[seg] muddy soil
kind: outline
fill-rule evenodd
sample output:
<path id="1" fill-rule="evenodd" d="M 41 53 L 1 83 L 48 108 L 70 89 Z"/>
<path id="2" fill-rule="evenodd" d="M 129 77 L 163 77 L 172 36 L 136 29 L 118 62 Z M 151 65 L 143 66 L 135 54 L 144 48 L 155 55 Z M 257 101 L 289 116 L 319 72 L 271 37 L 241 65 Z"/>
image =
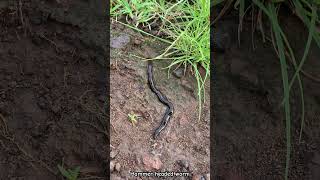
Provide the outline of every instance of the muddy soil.
<path id="1" fill-rule="evenodd" d="M 215 85 L 213 93 L 214 97 L 214 120 L 215 124 L 214 131 L 215 137 L 211 137 L 214 151 L 214 179 L 233 180 L 284 179 L 286 150 L 285 123 L 283 109 L 280 105 L 283 95 L 280 63 L 275 53 L 271 43 L 264 43 L 258 33 L 252 41 L 251 22 L 247 20 L 243 26 L 245 31 L 241 34 L 241 45 L 238 47 L 237 36 L 237 17 L 230 17 L 219 21 L 220 27 L 225 26 L 233 38 L 230 48 L 224 54 L 214 53 L 215 71 Z M 301 116 L 301 104 L 298 83 L 294 84 L 291 94 L 292 132 L 292 154 L 290 164 L 290 172 L 289 179 L 295 180 L 308 179 L 315 180 L 320 178 L 320 127 L 320 100 L 320 84 L 302 75 L 306 113 L 305 120 L 305 125 L 302 136 L 302 140 L 299 144 L 299 136 Z M 281 17 L 284 30 L 288 33 L 288 37 L 299 60 L 301 59 L 308 34 L 303 25 L 297 18 L 284 15 Z M 320 51 L 314 44 L 307 61 L 303 68 L 307 72 L 319 78 L 320 61 L 319 63 Z M 294 67 L 290 66 L 289 71 L 292 77 Z"/>
<path id="2" fill-rule="evenodd" d="M 167 179 L 199 179 L 206 176 L 208 180 L 210 155 L 209 146 L 210 131 L 209 126 L 210 115 L 209 106 L 209 80 L 207 86 L 207 102 L 204 106 L 202 116 L 198 122 L 198 102 L 196 96 L 196 84 L 195 79 L 188 70 L 186 75 L 178 78 L 169 73 L 170 77 L 168 78 L 167 70 L 163 68 L 169 65 L 169 61 L 154 61 L 154 76 L 156 85 L 168 98 L 174 104 L 175 112 L 168 126 L 160 135 L 159 139 L 153 140 L 152 135 L 154 131 L 159 125 L 162 117 L 165 111 L 165 106 L 159 101 L 154 93 L 150 90 L 147 80 L 147 62 L 135 56 L 146 57 L 154 57 L 160 54 L 167 45 L 159 43 L 140 34 L 122 26 L 117 23 L 111 23 L 111 66 L 110 75 L 111 81 L 110 85 L 111 101 L 110 107 L 111 135 L 111 178 L 118 179 L 158 179 L 155 177 L 136 177 L 129 172 L 186 172 L 190 173 L 188 177 L 172 177 Z M 138 116 L 137 122 L 134 126 L 128 119 L 128 114 L 134 114 Z"/>
<path id="3" fill-rule="evenodd" d="M 0 135 L 0 179 L 46 180 L 63 179 L 56 165 L 62 165 L 68 169 L 80 166 L 80 178 L 106 179 L 110 175 L 106 173 L 108 152 L 106 125 L 106 84 L 106 77 L 105 60 L 107 49 L 107 33 L 103 6 L 97 1 L 55 1 L 24 0 L 20 1 L 0 1 L 0 8 Z"/>

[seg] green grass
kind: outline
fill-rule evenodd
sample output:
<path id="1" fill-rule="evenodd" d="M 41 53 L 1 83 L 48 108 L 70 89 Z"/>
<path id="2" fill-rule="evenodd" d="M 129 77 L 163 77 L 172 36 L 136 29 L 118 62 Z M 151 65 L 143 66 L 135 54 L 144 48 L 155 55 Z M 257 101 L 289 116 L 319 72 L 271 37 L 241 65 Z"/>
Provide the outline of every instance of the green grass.
<path id="1" fill-rule="evenodd" d="M 172 63 L 167 67 L 168 71 L 177 66 L 183 66 L 186 70 L 187 66 L 192 66 L 192 71 L 197 81 L 197 88 L 199 103 L 199 120 L 200 118 L 202 105 L 205 100 L 205 82 L 210 76 L 210 23 L 209 19 L 210 15 L 210 0 L 195 0 L 191 1 L 183 0 L 178 1 L 156 0 L 111 0 L 111 9 L 110 13 L 114 20 L 118 20 L 119 17 L 125 17 L 128 22 L 119 22 L 144 34 L 149 35 L 169 44 L 162 54 L 150 60 L 168 60 Z M 159 33 L 164 34 L 164 38 L 157 37 L 141 30 L 140 27 L 148 27 L 151 31 L 153 23 L 156 23 L 159 27 Z M 200 74 L 200 68 L 204 69 L 204 74 Z"/>
<path id="2" fill-rule="evenodd" d="M 68 180 L 77 180 L 80 173 L 80 167 L 76 167 L 76 168 L 72 170 L 73 169 L 68 169 L 68 170 L 66 169 L 62 166 L 58 165 L 58 168 L 61 174 Z"/>
<path id="3" fill-rule="evenodd" d="M 137 115 L 132 112 L 129 114 L 128 115 L 128 119 L 132 124 L 133 125 L 135 126 L 137 122 L 138 118 L 138 115 Z"/>
<path id="4" fill-rule="evenodd" d="M 315 29 L 316 23 L 320 22 L 317 12 L 318 6 L 320 2 L 319 0 L 312 1 L 302 0 L 277 0 L 269 1 L 253 0 L 249 5 L 257 7 L 268 19 L 272 29 L 271 37 L 277 54 L 280 60 L 281 76 L 283 84 L 283 88 L 284 98 L 281 104 L 284 106 L 286 130 L 286 164 L 284 174 L 284 179 L 288 180 L 288 176 L 290 167 L 291 151 L 292 151 L 291 144 L 291 122 L 290 91 L 294 82 L 297 78 L 301 96 L 302 108 L 301 125 L 300 129 L 299 142 L 301 141 L 302 133 L 304 126 L 305 107 L 304 106 L 304 92 L 301 77 L 300 79 L 300 74 L 302 67 L 306 60 L 308 55 L 311 43 L 314 40 L 320 49 L 320 34 Z M 308 29 L 309 33 L 303 56 L 298 65 L 295 56 L 289 42 L 286 37 L 286 35 L 281 28 L 281 24 L 278 20 L 278 9 L 285 3 L 290 3 L 292 10 L 304 23 L 306 28 Z M 243 0 L 234 0 L 236 6 L 239 10 L 240 23 L 245 14 L 248 1 Z M 290 81 L 288 71 L 288 62 L 291 60 L 295 68 L 295 72 Z M 216 2 L 214 5 L 224 2 L 221 0 Z M 261 29 L 261 34 L 265 34 L 264 33 Z"/>

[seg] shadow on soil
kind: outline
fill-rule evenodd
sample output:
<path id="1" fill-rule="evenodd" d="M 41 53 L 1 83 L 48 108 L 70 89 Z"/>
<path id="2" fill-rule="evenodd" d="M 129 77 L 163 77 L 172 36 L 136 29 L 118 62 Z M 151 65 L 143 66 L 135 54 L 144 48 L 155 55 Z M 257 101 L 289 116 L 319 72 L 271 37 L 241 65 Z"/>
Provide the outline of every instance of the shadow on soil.
<path id="1" fill-rule="evenodd" d="M 284 179 L 286 149 L 285 128 L 285 121 L 282 107 L 279 106 L 282 100 L 283 95 L 280 63 L 275 53 L 271 43 L 263 43 L 260 35 L 256 34 L 253 41 L 251 34 L 251 22 L 244 22 L 244 31 L 241 35 L 241 43 L 239 47 L 235 37 L 229 50 L 222 54 L 215 53 L 215 66 L 216 72 L 214 92 L 214 117 L 215 123 L 214 132 L 215 136 L 214 155 L 215 179 L 233 180 L 266 179 Z M 292 133 L 292 154 L 289 179 L 310 179 L 315 180 L 320 178 L 320 150 L 320 115 L 320 98 L 320 84 L 301 75 L 303 82 L 306 114 L 305 119 L 305 126 L 302 136 L 302 143 L 298 142 L 301 119 L 301 103 L 297 81 L 291 91 Z M 299 60 L 302 56 L 308 33 L 301 22 L 295 18 L 282 15 L 281 19 L 284 30 L 288 33 L 288 37 Z M 314 45 L 303 68 L 307 72 L 319 78 L 318 73 L 320 66 L 320 50 Z M 220 20 L 220 27 L 226 26 L 231 33 L 237 32 L 237 16 Z M 289 69 L 291 77 L 294 69 L 291 63 Z"/>

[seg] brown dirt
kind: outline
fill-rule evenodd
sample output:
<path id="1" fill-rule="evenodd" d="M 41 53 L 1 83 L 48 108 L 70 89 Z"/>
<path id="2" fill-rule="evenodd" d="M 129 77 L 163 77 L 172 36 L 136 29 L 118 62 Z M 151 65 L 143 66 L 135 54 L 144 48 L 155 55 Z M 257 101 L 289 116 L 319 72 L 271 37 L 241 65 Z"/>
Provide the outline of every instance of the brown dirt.
<path id="1" fill-rule="evenodd" d="M 50 1 L 27 0 L 23 1 L 1 1 L 0 12 L 0 128 L 0 179 L 21 179 L 26 180 L 47 179 L 61 179 L 62 175 L 58 171 L 57 165 L 63 163 L 66 168 L 82 167 L 80 178 L 106 179 L 108 148 L 106 141 L 106 112 L 103 107 L 106 97 L 106 80 L 105 57 L 107 50 L 106 42 L 107 32 L 105 28 L 103 9 L 98 1 Z"/>
<path id="2" fill-rule="evenodd" d="M 207 102 L 204 107 L 202 118 L 198 122 L 198 102 L 195 96 L 196 84 L 194 77 L 189 73 L 185 76 L 179 79 L 174 76 L 167 77 L 167 70 L 161 69 L 169 65 L 167 61 L 154 61 L 154 74 L 157 87 L 165 94 L 174 105 L 175 109 L 174 115 L 166 129 L 160 134 L 160 138 L 156 140 L 152 140 L 152 133 L 159 124 L 165 110 L 164 105 L 159 102 L 156 96 L 149 88 L 147 81 L 146 67 L 147 63 L 138 58 L 133 56 L 134 55 L 145 57 L 149 56 L 154 57 L 160 54 L 166 46 L 153 41 L 114 22 L 111 32 L 111 43 L 117 48 L 111 48 L 111 72 L 110 76 L 111 80 L 111 105 L 110 109 L 111 113 L 111 154 L 118 154 L 114 157 L 113 162 L 121 164 L 121 168 L 120 172 L 114 171 L 111 177 L 121 179 L 121 178 L 140 179 L 130 175 L 129 171 L 134 172 L 148 171 L 151 172 L 163 172 L 167 171 L 174 172 L 189 172 L 198 177 L 209 173 L 209 91 L 207 91 Z M 133 126 L 128 119 L 130 112 L 140 116 L 135 127 Z M 116 41 L 125 42 L 120 49 Z M 182 168 L 180 164 L 189 165 L 189 168 Z M 191 179 L 191 174 L 190 177 L 180 179 Z M 129 37 L 130 41 L 125 41 Z M 141 179 L 147 179 L 145 176 Z M 179 179 L 176 177 L 170 179 Z"/>
<path id="3" fill-rule="evenodd" d="M 214 151 L 214 179 L 231 180 L 284 179 L 285 161 L 286 154 L 285 123 L 284 113 L 279 105 L 283 96 L 282 81 L 279 61 L 270 43 L 263 43 L 260 36 L 256 34 L 255 39 L 252 41 L 251 34 L 251 23 L 248 19 L 243 25 L 244 31 L 241 35 L 241 46 L 237 46 L 237 35 L 229 49 L 223 54 L 214 54 L 215 67 L 214 108 L 214 118 L 215 122 L 214 133 L 215 137 L 211 137 Z M 301 106 L 298 83 L 295 84 L 291 93 L 292 131 L 292 151 L 289 180 L 309 179 L 314 180 L 319 179 L 320 165 L 319 161 L 320 145 L 319 110 L 320 84 L 303 76 L 303 82 L 306 114 L 305 118 L 306 122 L 301 143 L 298 142 L 300 128 Z M 301 23 L 296 17 L 281 16 L 284 31 L 288 33 L 288 37 L 299 60 L 301 59 L 308 34 Z M 314 76 L 319 78 L 318 73 L 320 66 L 319 58 L 320 54 L 319 48 L 313 45 L 308 60 L 303 69 Z M 232 18 L 222 19 L 219 23 L 228 27 L 227 29 L 234 33 L 237 29 L 236 17 Z M 292 77 L 294 66 L 290 66 L 289 71 Z M 256 45 L 253 50 L 252 42 Z"/>

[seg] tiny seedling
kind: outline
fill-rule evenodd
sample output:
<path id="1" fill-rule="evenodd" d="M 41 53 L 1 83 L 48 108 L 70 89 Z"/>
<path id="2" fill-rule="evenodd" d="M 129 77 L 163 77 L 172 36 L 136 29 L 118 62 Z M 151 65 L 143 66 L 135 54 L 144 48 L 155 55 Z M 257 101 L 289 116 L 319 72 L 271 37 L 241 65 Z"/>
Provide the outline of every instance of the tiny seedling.
<path id="1" fill-rule="evenodd" d="M 135 114 L 131 112 L 131 113 L 128 114 L 128 118 L 129 120 L 132 124 L 133 125 L 135 126 L 136 122 L 137 124 L 138 115 Z"/>
<path id="2" fill-rule="evenodd" d="M 78 177 L 80 172 L 80 167 L 76 167 L 76 168 L 72 170 L 70 169 L 66 170 L 63 166 L 58 165 L 58 168 L 61 174 L 68 180 L 77 180 Z"/>

